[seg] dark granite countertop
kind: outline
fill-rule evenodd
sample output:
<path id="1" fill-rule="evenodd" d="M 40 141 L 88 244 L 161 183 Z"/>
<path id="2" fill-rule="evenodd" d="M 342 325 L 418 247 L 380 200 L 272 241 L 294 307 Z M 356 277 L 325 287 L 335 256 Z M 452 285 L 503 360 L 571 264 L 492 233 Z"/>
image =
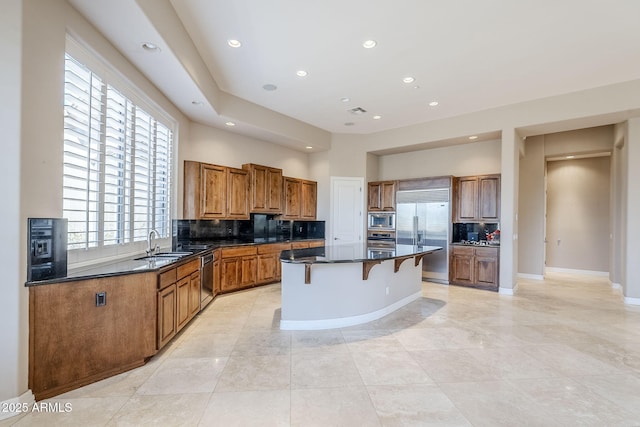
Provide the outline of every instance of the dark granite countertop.
<path id="1" fill-rule="evenodd" d="M 299 241 L 321 240 L 317 238 L 287 240 L 275 238 L 235 239 L 202 241 L 202 240 L 189 242 L 185 245 L 178 245 L 173 251 L 180 252 L 191 252 L 191 254 L 179 258 L 169 257 L 157 257 L 153 260 L 137 259 L 145 256 L 145 254 L 134 255 L 130 258 L 107 262 L 69 270 L 65 277 L 43 280 L 26 282 L 25 286 L 35 286 L 114 276 L 158 271 L 169 266 L 176 266 L 182 263 L 190 261 L 209 251 L 224 247 L 234 246 L 255 245 L 273 243 L 285 243 Z M 171 252 L 164 250 L 160 253 Z M 182 249 L 189 246 L 189 249 Z"/>
<path id="2" fill-rule="evenodd" d="M 497 243 L 477 243 L 479 244 L 473 243 L 454 242 L 450 244 L 453 246 L 467 246 L 484 248 L 488 247 L 490 248 L 494 247 L 499 248 L 501 244 Z"/>
<path id="3" fill-rule="evenodd" d="M 350 263 L 380 260 L 386 260 L 399 258 L 409 256 L 427 254 L 442 250 L 442 247 L 434 246 L 419 246 L 398 244 L 392 247 L 384 248 L 370 247 L 365 243 L 332 245 L 316 248 L 289 250 L 281 252 L 281 262 L 309 264 L 324 263 Z"/>

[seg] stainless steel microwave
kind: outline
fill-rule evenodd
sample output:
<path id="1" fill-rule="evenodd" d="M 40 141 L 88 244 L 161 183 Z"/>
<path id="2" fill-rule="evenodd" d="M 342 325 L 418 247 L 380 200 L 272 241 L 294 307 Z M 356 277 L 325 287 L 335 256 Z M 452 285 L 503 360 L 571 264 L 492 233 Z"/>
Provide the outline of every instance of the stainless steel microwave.
<path id="1" fill-rule="evenodd" d="M 368 230 L 395 230 L 395 212 L 368 212 Z"/>

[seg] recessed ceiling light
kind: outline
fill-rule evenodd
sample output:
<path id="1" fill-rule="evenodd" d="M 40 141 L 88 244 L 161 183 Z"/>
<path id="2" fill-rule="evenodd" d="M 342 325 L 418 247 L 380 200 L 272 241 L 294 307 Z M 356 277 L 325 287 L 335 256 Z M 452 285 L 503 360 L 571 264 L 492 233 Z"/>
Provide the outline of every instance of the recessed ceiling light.
<path id="1" fill-rule="evenodd" d="M 225 125 L 232 127 L 236 125 L 235 123 L 231 121 L 227 121 L 226 123 L 225 121 Z"/>
<path id="2" fill-rule="evenodd" d="M 343 124 L 346 126 L 352 126 L 356 124 L 353 122 L 347 122 Z"/>
<path id="3" fill-rule="evenodd" d="M 372 117 L 374 120 L 380 120 L 381 118 L 381 116 L 380 115 L 376 115 Z"/>
<path id="4" fill-rule="evenodd" d="M 233 39 L 229 39 L 227 42 L 230 47 L 234 48 L 238 48 L 242 46 L 242 44 L 239 40 Z"/>
<path id="5" fill-rule="evenodd" d="M 141 44 L 141 45 L 144 50 L 150 52 L 158 52 L 161 50 L 160 49 L 156 44 L 149 42 L 145 42 Z"/>
<path id="6" fill-rule="evenodd" d="M 434 107 L 438 105 L 439 103 L 437 101 L 433 101 L 429 103 L 429 106 Z"/>
<path id="7" fill-rule="evenodd" d="M 572 159 L 576 157 L 573 155 L 569 155 L 564 158 L 568 159 Z"/>
<path id="8" fill-rule="evenodd" d="M 474 135 L 473 136 L 469 136 L 470 141 L 471 140 L 474 140 L 478 138 L 478 136 Z"/>
<path id="9" fill-rule="evenodd" d="M 306 146 L 305 148 L 309 150 L 314 148 L 311 146 Z"/>
<path id="10" fill-rule="evenodd" d="M 413 86 L 414 89 L 418 89 L 421 87 L 418 85 Z"/>
<path id="11" fill-rule="evenodd" d="M 277 86 L 273 84 L 265 84 L 264 86 L 263 84 L 263 89 L 267 91 L 273 91 L 277 90 Z"/>
<path id="12" fill-rule="evenodd" d="M 297 76 L 302 77 L 306 77 L 308 74 L 308 72 L 304 70 L 298 70 L 296 73 Z"/>
<path id="13" fill-rule="evenodd" d="M 374 48 L 377 44 L 378 43 L 374 40 L 367 40 L 363 42 L 363 47 L 367 49 L 369 49 Z"/>
<path id="14" fill-rule="evenodd" d="M 351 101 L 349 100 L 351 99 L 347 97 L 343 97 L 342 99 L 341 97 L 341 101 L 346 103 L 347 102 Z"/>
<path id="15" fill-rule="evenodd" d="M 403 77 L 403 82 L 406 83 L 413 83 L 415 80 L 415 78 L 409 76 L 404 78 Z"/>

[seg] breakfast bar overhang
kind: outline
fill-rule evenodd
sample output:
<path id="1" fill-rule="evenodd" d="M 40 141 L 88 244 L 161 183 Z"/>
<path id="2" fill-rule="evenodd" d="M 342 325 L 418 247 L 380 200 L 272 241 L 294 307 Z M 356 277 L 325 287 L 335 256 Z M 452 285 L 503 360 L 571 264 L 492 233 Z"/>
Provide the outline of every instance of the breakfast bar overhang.
<path id="1" fill-rule="evenodd" d="M 400 308 L 422 296 L 422 258 L 444 248 L 432 246 L 396 245 L 392 248 L 369 248 L 365 243 L 355 243 L 285 251 L 281 254 L 282 276 L 282 302 L 280 328 L 284 330 L 312 330 L 345 327 L 376 320 Z"/>

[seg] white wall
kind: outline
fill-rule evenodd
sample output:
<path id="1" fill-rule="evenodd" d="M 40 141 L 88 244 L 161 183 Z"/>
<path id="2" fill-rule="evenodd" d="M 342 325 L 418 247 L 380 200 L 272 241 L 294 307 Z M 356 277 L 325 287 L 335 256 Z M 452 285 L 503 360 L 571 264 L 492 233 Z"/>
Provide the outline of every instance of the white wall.
<path id="1" fill-rule="evenodd" d="M 328 151 L 315 153 L 310 155 L 310 169 L 309 171 L 310 179 L 317 181 L 317 195 L 319 200 L 329 200 L 330 196 L 330 171 Z M 317 208 L 317 219 L 320 220 L 329 221 L 331 213 L 329 203 L 318 203 Z M 328 227 L 325 231 L 325 235 L 328 235 Z"/>
<path id="2" fill-rule="evenodd" d="M 640 118 L 633 118 L 628 121 L 627 128 L 627 142 L 624 147 L 626 154 L 626 175 L 628 191 L 625 195 L 625 218 L 624 216 L 626 234 L 625 249 L 623 256 L 623 270 L 625 275 L 623 285 L 623 289 L 626 301 L 640 306 L 640 246 L 636 242 L 633 233 L 640 229 L 640 198 L 637 186 L 640 181 L 640 138 Z"/>
<path id="3" fill-rule="evenodd" d="M 419 178 L 423 177 L 452 175 L 457 176 L 464 176 L 500 173 L 501 159 L 501 140 L 493 140 L 459 145 L 380 156 L 379 161 L 379 180 L 385 180 Z"/>
<path id="4" fill-rule="evenodd" d="M 520 159 L 519 211 L 519 250 L 518 273 L 533 275 L 541 278 L 544 273 L 544 250 L 543 246 L 544 242 L 544 216 L 545 196 L 544 179 L 545 173 L 544 136 L 528 137 L 525 142 L 525 156 Z"/>
<path id="5" fill-rule="evenodd" d="M 603 272 L 609 272 L 610 220 L 610 157 L 592 157 L 579 159 L 552 161 L 547 162 L 547 223 L 546 267 Z"/>
<path id="6" fill-rule="evenodd" d="M 0 54 L 3 64 L 0 68 L 0 129 L 2 129 L 2 156 L 0 156 L 0 169 L 2 173 L 1 187 L 3 202 L 0 206 L 0 221 L 3 225 L 1 234 L 0 257 L 0 268 L 3 282 L 0 303 L 0 343 L 0 402 L 18 397 L 27 391 L 28 350 L 27 291 L 22 284 L 25 278 L 24 259 L 26 248 L 21 237 L 21 228 L 16 225 L 20 223 L 20 164 L 21 148 L 20 144 L 21 100 L 21 58 L 22 0 L 5 0 L 0 15 Z M 0 420 L 7 415 L 0 413 Z"/>

